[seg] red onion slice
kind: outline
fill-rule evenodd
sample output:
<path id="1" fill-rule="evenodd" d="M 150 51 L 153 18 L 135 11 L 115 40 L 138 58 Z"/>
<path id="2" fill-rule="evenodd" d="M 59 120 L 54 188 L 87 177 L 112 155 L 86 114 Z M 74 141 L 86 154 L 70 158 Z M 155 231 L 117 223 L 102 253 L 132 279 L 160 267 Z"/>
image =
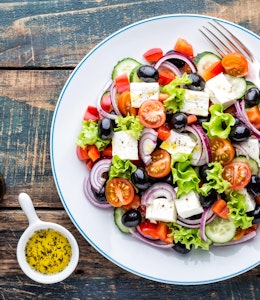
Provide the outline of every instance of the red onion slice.
<path id="1" fill-rule="evenodd" d="M 206 210 L 205 208 L 202 214 L 200 225 L 200 235 L 202 240 L 204 241 L 208 240 L 207 239 L 205 232 L 205 228 L 207 217 L 209 210 L 207 207 Z"/>
<path id="2" fill-rule="evenodd" d="M 117 116 L 122 116 L 121 112 L 119 110 L 117 103 L 117 98 L 116 100 L 117 92 L 116 87 L 114 82 L 113 82 L 110 87 L 110 92 L 112 105 L 115 112 Z"/>
<path id="3" fill-rule="evenodd" d="M 151 128 L 144 128 L 138 146 L 139 154 L 141 159 L 144 163 L 145 165 L 149 165 L 149 164 L 151 161 L 151 154 L 155 148 L 157 143 L 157 140 L 158 132 Z"/>
<path id="4" fill-rule="evenodd" d="M 91 203 L 95 206 L 101 208 L 106 208 L 104 209 L 111 208 L 113 207 L 107 202 L 103 202 L 97 201 L 97 200 L 94 196 L 91 190 L 91 186 L 90 182 L 89 177 L 86 177 L 84 180 L 83 187 L 84 193 L 86 197 L 90 202 Z"/>
<path id="5" fill-rule="evenodd" d="M 233 245 L 240 244 L 249 240 L 253 239 L 256 235 L 256 231 L 253 231 L 245 235 L 241 238 L 237 240 L 233 240 L 229 242 L 223 244 L 217 243 L 213 243 L 213 246 L 228 246 Z"/>
<path id="6" fill-rule="evenodd" d="M 176 193 L 174 189 L 170 184 L 166 183 L 158 183 L 154 184 L 145 191 L 141 198 L 141 204 L 146 206 L 148 202 L 158 198 L 165 198 L 171 201 L 171 200 L 176 198 Z"/>
<path id="7" fill-rule="evenodd" d="M 191 133 L 195 136 L 196 140 L 196 146 L 194 146 L 199 148 L 199 155 L 195 156 L 194 152 L 193 151 L 192 158 L 191 164 L 195 166 L 200 166 L 201 164 L 200 165 L 202 154 L 204 149 L 202 143 L 201 138 L 197 131 L 197 130 L 190 126 L 186 126 L 185 129 L 187 131 Z"/>
<path id="8" fill-rule="evenodd" d="M 129 228 L 131 234 L 138 239 L 147 244 L 155 247 L 167 249 L 167 248 L 171 248 L 175 245 L 173 243 L 169 244 L 166 244 L 159 240 L 153 240 L 146 238 L 134 229 L 133 228 Z"/>
<path id="9" fill-rule="evenodd" d="M 164 68 L 169 70 L 173 72 L 176 75 L 181 76 L 182 74 L 180 70 L 180 69 L 170 62 L 166 61 L 162 63 L 159 67 L 160 70 L 160 68 L 164 69 Z"/>
<path id="10" fill-rule="evenodd" d="M 103 175 L 108 172 L 111 165 L 111 162 L 112 160 L 108 158 L 103 158 L 105 159 L 101 159 L 94 164 L 90 172 L 89 179 L 90 177 L 90 183 L 92 187 L 95 192 L 99 192 L 103 186 L 106 180 L 106 179 Z"/>
<path id="11" fill-rule="evenodd" d="M 207 136 L 201 126 L 196 124 L 191 125 L 191 127 L 195 129 L 200 137 L 204 150 L 203 150 L 206 156 L 206 162 L 204 162 L 204 164 L 212 161 L 212 155 L 210 147 L 209 140 Z"/>
<path id="12" fill-rule="evenodd" d="M 196 73 L 197 71 L 196 65 L 193 62 L 193 61 L 186 56 L 182 54 L 177 52 L 172 52 L 174 53 L 170 53 L 166 54 L 160 59 L 155 63 L 154 68 L 158 69 L 161 65 L 163 63 L 169 59 L 178 59 L 183 61 L 188 64 L 188 65 L 193 73 Z"/>

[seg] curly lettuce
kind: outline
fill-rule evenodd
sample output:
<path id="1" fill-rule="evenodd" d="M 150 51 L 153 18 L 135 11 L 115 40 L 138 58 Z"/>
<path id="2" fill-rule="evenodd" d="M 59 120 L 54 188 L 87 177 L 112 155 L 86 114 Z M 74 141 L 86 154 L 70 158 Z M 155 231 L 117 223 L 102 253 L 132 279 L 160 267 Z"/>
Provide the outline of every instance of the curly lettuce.
<path id="1" fill-rule="evenodd" d="M 170 111 L 174 113 L 180 110 L 182 107 L 184 103 L 185 99 L 185 89 L 184 89 L 179 86 L 184 85 L 190 84 L 193 82 L 185 72 L 181 77 L 179 76 L 178 76 L 168 84 L 162 87 L 161 92 L 166 93 L 170 95 L 163 103 L 166 109 L 166 110 Z"/>
<path id="2" fill-rule="evenodd" d="M 224 192 L 229 188 L 230 184 L 229 182 L 224 179 L 223 180 L 222 174 L 224 169 L 220 162 L 213 162 L 208 164 L 209 168 L 210 167 L 207 171 L 207 182 L 204 183 L 200 189 L 200 193 L 204 196 L 207 196 L 210 190 L 214 188 L 220 194 Z"/>
<path id="3" fill-rule="evenodd" d="M 119 177 L 129 179 L 127 180 L 131 181 L 131 174 L 138 168 L 129 160 L 122 160 L 119 156 L 115 155 L 114 157 L 113 155 L 111 166 L 109 172 L 109 179 L 116 177 Z"/>
<path id="4" fill-rule="evenodd" d="M 141 135 L 142 131 L 144 127 L 140 122 L 139 117 L 137 116 L 128 116 L 124 117 L 118 116 L 115 120 L 115 122 L 117 126 L 114 130 L 115 131 L 120 131 L 122 130 L 128 133 L 133 137 L 138 140 Z"/>
<path id="5" fill-rule="evenodd" d="M 229 209 L 229 216 L 234 220 L 234 224 L 238 227 L 243 228 L 241 229 L 246 229 L 252 226 L 252 222 L 254 218 L 247 215 L 246 212 L 247 205 L 245 199 L 245 195 L 242 194 L 237 191 L 231 191 L 227 196 L 227 205 Z"/>
<path id="6" fill-rule="evenodd" d="M 93 121 L 94 120 L 83 120 L 82 123 L 82 128 L 80 134 L 78 135 L 78 139 L 76 143 L 79 146 L 84 149 L 87 145 L 96 145 L 99 151 L 103 151 L 110 142 L 110 140 L 105 140 L 99 137 L 98 130 L 98 123 Z"/>
<path id="7" fill-rule="evenodd" d="M 235 119 L 232 115 L 228 113 L 224 113 L 222 104 L 217 103 L 211 106 L 210 106 L 209 110 L 211 114 L 210 120 L 208 122 L 204 122 L 203 121 L 202 126 L 207 132 L 207 134 L 210 139 L 217 137 L 224 139 L 227 139 L 231 130 L 231 126 L 235 125 Z"/>
<path id="8" fill-rule="evenodd" d="M 199 191 L 199 184 L 200 180 L 196 172 L 191 165 L 192 154 L 177 153 L 176 155 L 172 156 L 172 170 L 173 182 L 177 184 L 178 187 L 177 194 L 178 199 L 179 197 L 192 191 Z"/>
<path id="9" fill-rule="evenodd" d="M 209 245 L 210 247 L 211 241 L 208 239 L 207 241 L 203 241 L 200 236 L 200 229 L 198 228 L 187 228 L 182 226 L 175 223 L 169 223 L 168 226 L 171 231 L 172 232 L 168 235 L 174 237 L 174 242 L 179 242 L 183 244 L 184 244 L 187 249 L 191 249 L 193 245 L 195 249 L 200 248 L 204 250 L 209 250 Z"/>

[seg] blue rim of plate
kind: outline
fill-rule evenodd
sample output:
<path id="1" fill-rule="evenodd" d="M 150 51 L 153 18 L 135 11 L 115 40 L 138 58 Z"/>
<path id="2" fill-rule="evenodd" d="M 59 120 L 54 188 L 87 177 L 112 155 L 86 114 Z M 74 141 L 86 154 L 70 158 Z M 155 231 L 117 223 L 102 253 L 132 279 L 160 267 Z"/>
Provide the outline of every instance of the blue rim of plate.
<path id="1" fill-rule="evenodd" d="M 183 285 L 199 285 L 213 283 L 226 280 L 235 277 L 244 273 L 251 270 L 256 267 L 260 264 L 260 260 L 257 262 L 237 272 L 232 273 L 228 275 L 208 280 L 196 281 L 180 281 L 166 280 L 147 275 L 140 272 L 134 270 L 118 262 L 107 254 L 90 239 L 79 225 L 73 216 L 68 207 L 64 198 L 62 191 L 60 187 L 58 178 L 56 173 L 54 157 L 53 156 L 54 151 L 53 148 L 54 134 L 54 130 L 56 122 L 56 118 L 65 92 L 70 83 L 77 72 L 81 67 L 86 60 L 99 48 L 113 38 L 127 30 L 145 23 L 147 23 L 162 19 L 177 18 L 197 18 L 201 19 L 212 20 L 210 19 L 221 21 L 222 23 L 231 25 L 249 34 L 259 40 L 260 40 L 260 37 L 256 34 L 245 28 L 237 24 L 218 18 L 204 15 L 194 14 L 171 14 L 167 15 L 162 15 L 142 20 L 131 24 L 113 33 L 106 38 L 92 49 L 79 63 L 75 68 L 72 73 L 69 77 L 62 90 L 55 108 L 52 121 L 50 135 L 50 152 L 51 164 L 54 180 L 59 196 L 66 211 L 72 221 L 78 230 L 91 245 L 106 258 L 123 269 L 129 272 L 139 276 L 153 281 L 170 284 Z"/>

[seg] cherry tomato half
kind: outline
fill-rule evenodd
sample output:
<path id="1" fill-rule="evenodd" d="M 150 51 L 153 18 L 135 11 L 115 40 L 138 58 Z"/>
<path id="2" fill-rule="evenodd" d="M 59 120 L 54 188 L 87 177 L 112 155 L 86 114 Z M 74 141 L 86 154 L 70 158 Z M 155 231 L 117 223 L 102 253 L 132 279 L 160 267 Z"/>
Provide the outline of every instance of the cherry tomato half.
<path id="1" fill-rule="evenodd" d="M 132 107 L 131 102 L 130 91 L 126 91 L 122 93 L 121 93 L 118 98 L 118 107 L 123 116 L 131 115 L 136 116 L 138 111 L 137 108 Z"/>
<path id="2" fill-rule="evenodd" d="M 243 188 L 250 182 L 251 176 L 251 171 L 249 167 L 246 163 L 242 162 L 233 162 L 224 166 L 224 170 L 222 174 L 222 177 L 229 182 L 230 182 L 231 186 L 229 188 L 233 190 L 238 190 Z"/>
<path id="3" fill-rule="evenodd" d="M 107 200 L 112 206 L 116 207 L 120 207 L 124 205 L 126 205 L 132 202 L 135 194 L 133 186 L 127 179 L 116 177 L 118 178 L 113 178 L 109 180 L 106 184 L 105 189 L 105 195 Z"/>
<path id="4" fill-rule="evenodd" d="M 213 161 L 217 161 L 224 165 L 229 163 L 233 160 L 235 153 L 235 151 L 230 141 L 225 139 L 217 138 L 212 138 L 214 139 L 210 140 L 210 147 Z"/>
<path id="5" fill-rule="evenodd" d="M 248 64 L 247 60 L 242 54 L 238 53 L 231 53 L 226 55 L 225 55 L 222 60 L 222 66 L 223 66 L 226 73 L 232 76 L 238 77 L 242 77 L 246 75 L 248 71 Z"/>
<path id="6" fill-rule="evenodd" d="M 166 150 L 162 149 L 158 149 L 151 153 L 152 160 L 151 162 L 147 167 L 146 165 L 146 170 L 149 176 L 156 178 L 161 178 L 166 176 L 170 173 L 171 169 L 171 159 L 170 155 Z"/>
<path id="7" fill-rule="evenodd" d="M 164 124 L 166 119 L 166 114 L 164 106 L 160 101 L 156 100 L 145 100 L 141 105 L 139 109 L 138 113 L 140 120 L 140 121 L 145 127 L 152 128 L 157 128 Z"/>

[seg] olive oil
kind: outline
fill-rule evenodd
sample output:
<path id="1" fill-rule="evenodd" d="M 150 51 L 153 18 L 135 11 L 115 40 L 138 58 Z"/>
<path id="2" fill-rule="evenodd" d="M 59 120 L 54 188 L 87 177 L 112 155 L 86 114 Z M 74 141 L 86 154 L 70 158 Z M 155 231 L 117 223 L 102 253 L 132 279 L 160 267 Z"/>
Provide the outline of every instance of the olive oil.
<path id="1" fill-rule="evenodd" d="M 72 252 L 71 246 L 67 238 L 59 232 L 52 229 L 43 229 L 35 232 L 29 240 L 26 245 L 25 250 L 26 259 L 29 265 L 35 270 L 41 273 L 46 274 L 54 274 L 60 272 L 65 269 L 69 262 L 71 258 Z"/>

